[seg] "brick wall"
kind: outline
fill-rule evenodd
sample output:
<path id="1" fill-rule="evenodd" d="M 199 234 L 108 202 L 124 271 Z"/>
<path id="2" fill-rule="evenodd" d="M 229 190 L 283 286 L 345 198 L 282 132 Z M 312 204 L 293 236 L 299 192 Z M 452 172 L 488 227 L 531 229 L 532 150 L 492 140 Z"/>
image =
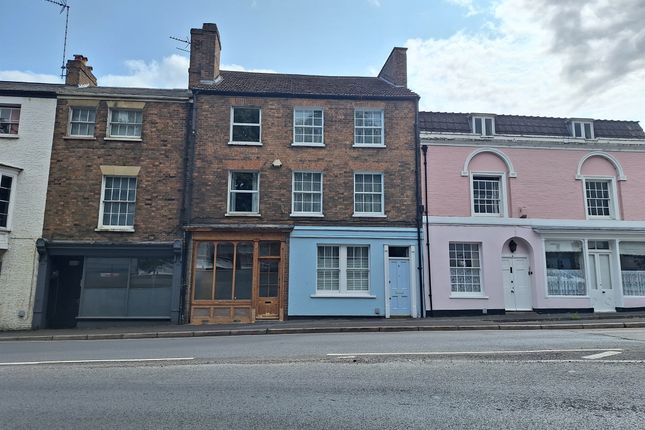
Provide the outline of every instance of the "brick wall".
<path id="1" fill-rule="evenodd" d="M 197 120 L 198 134 L 196 146 L 195 161 L 192 223 L 285 223 L 333 225 L 398 225 L 413 226 L 415 217 L 414 155 L 415 133 L 414 129 L 415 101 L 368 101 L 233 97 L 202 94 L 197 97 L 198 116 Z M 227 203 L 228 175 L 229 170 L 255 170 L 260 172 L 260 217 L 226 217 Z M 323 218 L 290 217 L 291 205 L 292 171 L 311 170 L 323 172 Z M 379 171 L 384 173 L 385 206 L 386 218 L 353 218 L 353 175 L 355 171 Z M 231 106 L 254 106 L 262 108 L 262 147 L 229 145 Z M 293 147 L 293 108 L 307 106 L 324 108 L 324 147 Z M 354 148 L 354 108 L 384 108 L 385 148 Z M 270 164 L 276 159 L 282 160 L 282 168 L 276 168 Z"/>
<path id="2" fill-rule="evenodd" d="M 96 121 L 95 140 L 66 138 L 70 100 L 59 99 L 58 103 L 45 216 L 44 237 L 51 240 L 90 240 L 114 242 L 125 241 L 165 241 L 181 237 L 180 215 L 183 187 L 183 154 L 185 149 L 187 120 L 190 111 L 187 102 L 146 102 L 143 112 L 142 141 L 136 142 L 105 140 L 108 110 L 106 102 L 102 101 L 98 104 Z M 100 165 L 141 166 L 138 178 L 134 233 L 95 232 L 98 221 L 102 175 Z"/>

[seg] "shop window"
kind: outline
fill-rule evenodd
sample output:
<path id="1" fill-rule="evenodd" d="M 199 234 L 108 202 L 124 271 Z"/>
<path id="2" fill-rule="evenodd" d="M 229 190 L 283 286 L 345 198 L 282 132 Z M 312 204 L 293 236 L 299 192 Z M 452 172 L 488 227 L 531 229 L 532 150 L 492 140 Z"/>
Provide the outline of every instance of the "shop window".
<path id="1" fill-rule="evenodd" d="M 620 252 L 621 274 L 623 286 L 623 294 L 626 296 L 634 296 L 645 297 L 645 242 L 620 242 Z"/>
<path id="2" fill-rule="evenodd" d="M 560 296 L 582 296 L 586 295 L 586 286 L 583 261 L 582 244 L 580 241 L 547 241 L 546 248 L 547 286 L 549 295 Z"/>

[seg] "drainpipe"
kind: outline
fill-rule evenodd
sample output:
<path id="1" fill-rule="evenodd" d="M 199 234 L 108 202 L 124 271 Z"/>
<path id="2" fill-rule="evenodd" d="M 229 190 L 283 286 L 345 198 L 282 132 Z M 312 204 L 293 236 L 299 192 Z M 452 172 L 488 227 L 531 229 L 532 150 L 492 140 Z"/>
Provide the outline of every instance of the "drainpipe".
<path id="1" fill-rule="evenodd" d="M 190 239 L 190 235 L 185 228 L 189 224 L 192 217 L 193 185 L 194 159 L 195 155 L 197 104 L 197 100 L 198 90 L 192 89 L 193 96 L 191 102 L 191 110 L 188 122 L 188 127 L 185 152 L 184 157 L 184 172 L 183 185 L 182 206 L 180 219 L 182 228 L 182 242 L 183 246 L 182 253 L 182 274 L 181 278 L 182 286 L 180 294 L 180 323 L 186 323 L 186 300 L 188 264 L 188 248 Z"/>
<path id="2" fill-rule="evenodd" d="M 421 147 L 423 155 L 424 179 L 424 187 L 425 215 L 426 249 L 428 280 L 429 305 L 430 307 L 430 317 L 434 316 L 433 312 L 432 289 L 431 285 L 431 281 L 430 250 L 429 231 L 428 224 L 428 194 L 427 190 L 428 186 L 427 167 L 427 144 Z"/>
<path id="3" fill-rule="evenodd" d="M 414 126 L 415 138 L 415 144 L 414 148 L 415 154 L 415 184 L 416 212 L 415 217 L 417 232 L 417 246 L 418 252 L 417 258 L 419 282 L 419 294 L 420 298 L 419 307 L 421 318 L 425 317 L 425 300 L 424 287 L 423 264 L 423 259 L 421 255 L 422 245 L 422 238 L 421 234 L 422 222 L 422 216 L 423 212 L 422 207 L 420 187 L 420 161 L 419 157 L 420 141 L 419 116 L 419 98 L 417 98 L 415 104 L 415 122 Z"/>

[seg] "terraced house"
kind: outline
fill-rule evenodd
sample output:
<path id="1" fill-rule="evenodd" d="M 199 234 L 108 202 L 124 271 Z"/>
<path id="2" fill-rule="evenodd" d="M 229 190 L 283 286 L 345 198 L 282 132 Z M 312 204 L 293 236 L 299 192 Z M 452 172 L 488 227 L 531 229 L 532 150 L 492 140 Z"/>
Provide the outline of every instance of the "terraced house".
<path id="1" fill-rule="evenodd" d="M 416 139 L 415 120 L 418 96 L 406 87 L 406 49 L 394 48 L 378 77 L 346 77 L 269 74 L 220 70 L 221 39 L 216 24 L 204 24 L 202 29 L 192 29 L 189 86 L 193 93 L 194 139 L 189 151 L 191 169 L 188 194 L 192 203 L 186 228 L 190 242 L 189 306 L 189 321 L 195 323 L 283 319 L 288 316 L 415 316 L 419 315 L 418 232 L 416 226 L 415 151 Z"/>
<path id="2" fill-rule="evenodd" d="M 11 329 L 27 329 L 31 327 L 38 260 L 35 243 L 42 234 L 48 176 L 56 107 L 56 92 L 48 85 L 14 82 L 0 82 L 0 330 Z"/>
<path id="3" fill-rule="evenodd" d="M 77 56 L 68 62 L 66 84 L 53 86 L 58 96 L 43 234 L 36 244 L 41 258 L 34 307 L 34 327 L 67 327 L 107 320 L 153 320 L 179 322 L 182 279 L 182 238 L 181 217 L 184 192 L 184 155 L 188 134 L 190 92 L 186 90 L 171 90 L 99 87 L 85 56 Z"/>
<path id="4" fill-rule="evenodd" d="M 429 255 L 428 266 L 431 274 L 426 283 L 427 294 L 431 295 L 427 309 L 436 315 L 460 313 L 502 313 L 506 311 L 586 311 L 605 312 L 645 309 L 645 201 L 642 195 L 645 184 L 645 134 L 637 122 L 598 120 L 582 118 L 553 118 L 506 115 L 420 112 L 425 202 L 427 210 L 425 226 Z"/>

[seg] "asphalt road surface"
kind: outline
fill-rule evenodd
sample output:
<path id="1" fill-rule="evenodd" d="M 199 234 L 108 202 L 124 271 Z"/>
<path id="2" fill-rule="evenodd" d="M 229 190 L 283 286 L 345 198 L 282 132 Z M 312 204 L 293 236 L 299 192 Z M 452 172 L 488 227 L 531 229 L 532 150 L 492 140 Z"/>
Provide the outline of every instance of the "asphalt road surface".
<path id="1" fill-rule="evenodd" d="M 134 428 L 139 429 L 177 428 L 270 429 L 460 429 L 464 428 L 559 429 L 645 429 L 645 329 L 594 330 L 359 333 L 128 340 L 0 342 L 0 429 Z"/>

